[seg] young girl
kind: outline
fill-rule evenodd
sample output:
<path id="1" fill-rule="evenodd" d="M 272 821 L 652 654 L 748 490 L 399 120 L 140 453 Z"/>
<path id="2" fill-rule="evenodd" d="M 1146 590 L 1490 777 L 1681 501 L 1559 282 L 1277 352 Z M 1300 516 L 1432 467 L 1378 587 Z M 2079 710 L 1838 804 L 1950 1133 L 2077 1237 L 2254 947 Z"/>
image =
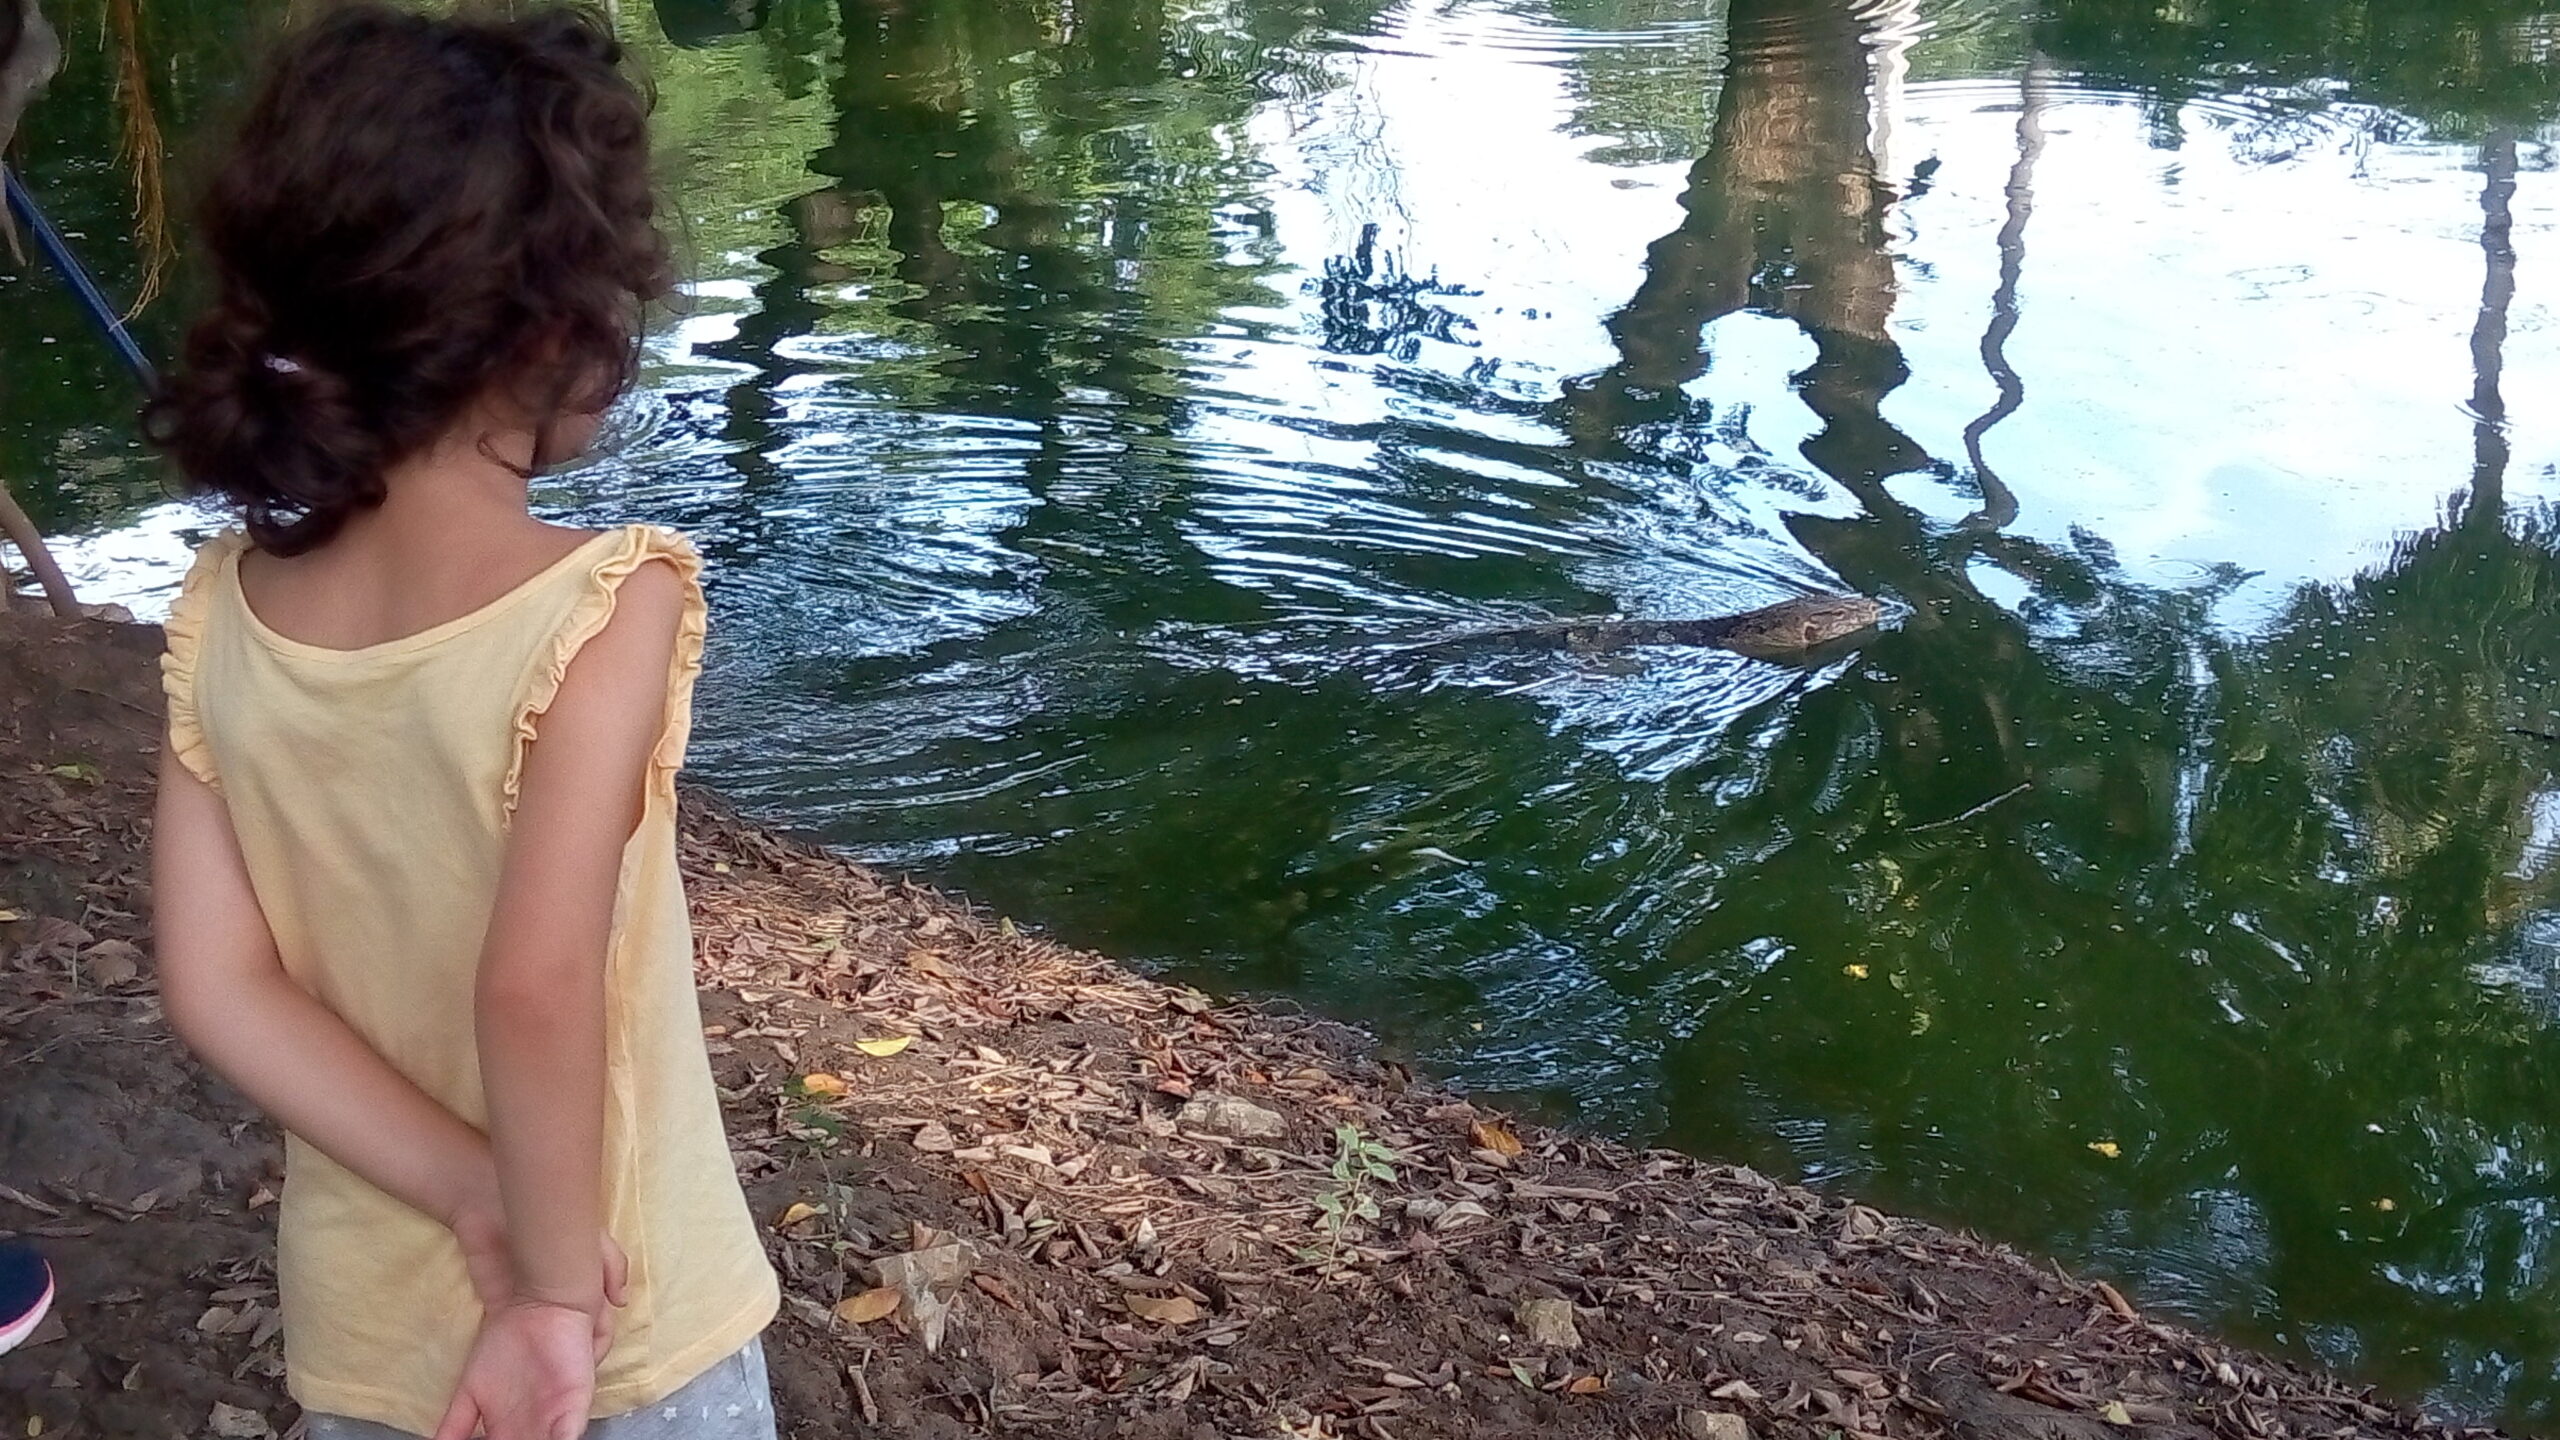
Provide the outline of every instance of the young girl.
<path id="1" fill-rule="evenodd" d="M 529 516 L 528 477 L 582 447 L 633 371 L 640 309 L 670 284 L 647 174 L 646 105 L 603 22 L 570 10 L 517 19 L 430 19 L 369 5 L 339 10 L 286 41 L 209 187 L 200 232 L 217 288 L 148 424 L 197 487 L 235 506 L 245 530 L 206 545 L 168 622 L 169 733 L 154 847 L 157 933 L 167 1011 L 182 1037 L 289 1132 L 278 1254 L 289 1382 L 317 1440 L 389 1436 L 729 1440 L 775 1434 L 756 1338 L 776 1310 L 777 1289 L 736 1180 L 703 1047 L 675 842 L 674 790 L 705 626 L 693 552 L 663 530 L 569 531 Z"/>

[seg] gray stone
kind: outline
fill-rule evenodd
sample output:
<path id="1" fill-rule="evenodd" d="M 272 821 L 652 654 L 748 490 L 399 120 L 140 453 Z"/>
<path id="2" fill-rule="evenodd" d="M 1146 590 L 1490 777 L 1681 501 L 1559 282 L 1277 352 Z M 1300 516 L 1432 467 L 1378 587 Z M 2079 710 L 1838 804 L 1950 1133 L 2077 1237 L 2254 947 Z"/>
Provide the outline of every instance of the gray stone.
<path id="1" fill-rule="evenodd" d="M 1533 1343 L 1552 1348 L 1569 1350 L 1579 1348 L 1582 1342 L 1575 1324 L 1575 1309 L 1568 1300 L 1540 1297 L 1521 1300 L 1515 1310 L 1516 1317 L 1527 1339 Z"/>
<path id="2" fill-rule="evenodd" d="M 1752 1429 L 1743 1417 L 1731 1413 L 1689 1409 L 1681 1412 L 1679 1418 L 1682 1433 L 1691 1440 L 1752 1440 Z"/>
<path id="3" fill-rule="evenodd" d="M 1287 1134 L 1288 1124 L 1284 1116 L 1275 1111 L 1231 1095 L 1205 1091 L 1189 1100 L 1176 1115 L 1176 1122 L 1182 1127 L 1241 1138 L 1278 1138 Z"/>
<path id="4" fill-rule="evenodd" d="M 207 1422 L 210 1433 L 225 1440 L 268 1440 L 276 1434 L 268 1420 L 261 1412 L 220 1402 L 214 1402 Z"/>

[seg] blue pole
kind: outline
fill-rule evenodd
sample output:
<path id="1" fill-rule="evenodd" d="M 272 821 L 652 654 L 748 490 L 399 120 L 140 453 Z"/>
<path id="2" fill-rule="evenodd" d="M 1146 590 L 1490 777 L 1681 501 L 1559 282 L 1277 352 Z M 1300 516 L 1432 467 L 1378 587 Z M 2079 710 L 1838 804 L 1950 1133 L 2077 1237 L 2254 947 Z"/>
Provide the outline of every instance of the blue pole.
<path id="1" fill-rule="evenodd" d="M 36 244 L 111 347 L 129 367 L 146 393 L 157 391 L 157 372 L 109 301 L 38 206 L 14 170 L 0 164 L 0 178 L 5 178 L 7 208 L 32 236 Z"/>

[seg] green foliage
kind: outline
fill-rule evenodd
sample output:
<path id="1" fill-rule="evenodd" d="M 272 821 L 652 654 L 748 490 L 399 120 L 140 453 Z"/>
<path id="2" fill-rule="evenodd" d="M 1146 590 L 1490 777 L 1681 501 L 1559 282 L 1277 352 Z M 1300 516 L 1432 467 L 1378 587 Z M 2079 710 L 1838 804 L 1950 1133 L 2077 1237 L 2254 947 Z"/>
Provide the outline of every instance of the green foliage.
<path id="1" fill-rule="evenodd" d="M 2341 99 L 2396 109 L 2453 138 L 2475 137 L 2494 129 L 2532 127 L 2560 111 L 2560 68 L 2549 60 L 2548 0 L 2181 0 L 2052 0 L 2035 31 L 2037 43 L 2065 65 L 2172 100 L 2244 86 L 2275 90 L 2307 85 L 2345 87 Z"/>
<path id="2" fill-rule="evenodd" d="M 1396 1166 L 1401 1156 L 1351 1124 L 1343 1124 L 1335 1130 L 1336 1151 L 1330 1170 L 1330 1182 L 1314 1196 L 1324 1246 L 1308 1251 L 1304 1257 L 1321 1264 L 1328 1271 L 1339 1268 L 1348 1235 L 1381 1219 L 1373 1184 L 1392 1184 L 1399 1178 Z"/>
<path id="3" fill-rule="evenodd" d="M 808 157 L 827 137 L 831 107 L 801 80 L 795 95 L 792 81 L 825 60 L 827 36 L 788 32 L 792 40 L 812 46 L 810 55 L 795 55 L 781 45 L 732 44 L 687 50 L 667 43 L 643 7 L 624 9 L 618 34 L 630 45 L 656 96 L 652 122 L 660 181 L 672 202 L 695 277 L 715 279 L 737 271 L 746 257 L 784 234 L 776 210 L 784 203 L 824 182 L 808 170 Z M 786 5 L 783 13 L 797 17 L 806 5 Z"/>
<path id="4" fill-rule="evenodd" d="M 1638 165 L 1693 159 L 1706 152 L 1726 39 L 1723 0 L 1553 0 L 1552 19 L 1579 31 L 1639 35 L 1649 43 L 1589 45 L 1574 52 L 1568 73 L 1576 104 L 1575 131 L 1615 142 L 1592 153 L 1603 163 Z"/>

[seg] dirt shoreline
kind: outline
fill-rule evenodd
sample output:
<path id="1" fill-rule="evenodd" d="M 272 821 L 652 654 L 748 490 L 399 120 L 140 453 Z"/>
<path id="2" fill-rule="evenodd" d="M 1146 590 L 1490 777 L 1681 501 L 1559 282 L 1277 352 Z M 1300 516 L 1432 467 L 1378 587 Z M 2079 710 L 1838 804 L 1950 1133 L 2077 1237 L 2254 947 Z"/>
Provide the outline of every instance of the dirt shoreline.
<path id="1" fill-rule="evenodd" d="M 1513 1122 L 1380 1061 L 1349 1027 L 1206 1000 L 760 828 L 696 792 L 684 826 L 705 1011 L 742 1176 L 786 1285 L 786 1311 L 768 1340 L 785 1436 L 1289 1437 L 1778 1440 L 2495 1435 L 2432 1423 L 2335 1378 L 2147 1319 L 2126 1297 L 1970 1238 L 1731 1169 Z M 272 1300 L 272 1210 L 281 1154 L 271 1130 L 169 1038 L 151 985 L 141 864 L 159 719 L 156 628 L 0 615 L 0 1230 L 43 1246 L 65 1281 L 60 1325 L 0 1362 L 0 1435 L 112 1437 L 291 1434 Z M 1334 1175 L 1345 1125 L 1394 1173 L 1347 1186 Z"/>

